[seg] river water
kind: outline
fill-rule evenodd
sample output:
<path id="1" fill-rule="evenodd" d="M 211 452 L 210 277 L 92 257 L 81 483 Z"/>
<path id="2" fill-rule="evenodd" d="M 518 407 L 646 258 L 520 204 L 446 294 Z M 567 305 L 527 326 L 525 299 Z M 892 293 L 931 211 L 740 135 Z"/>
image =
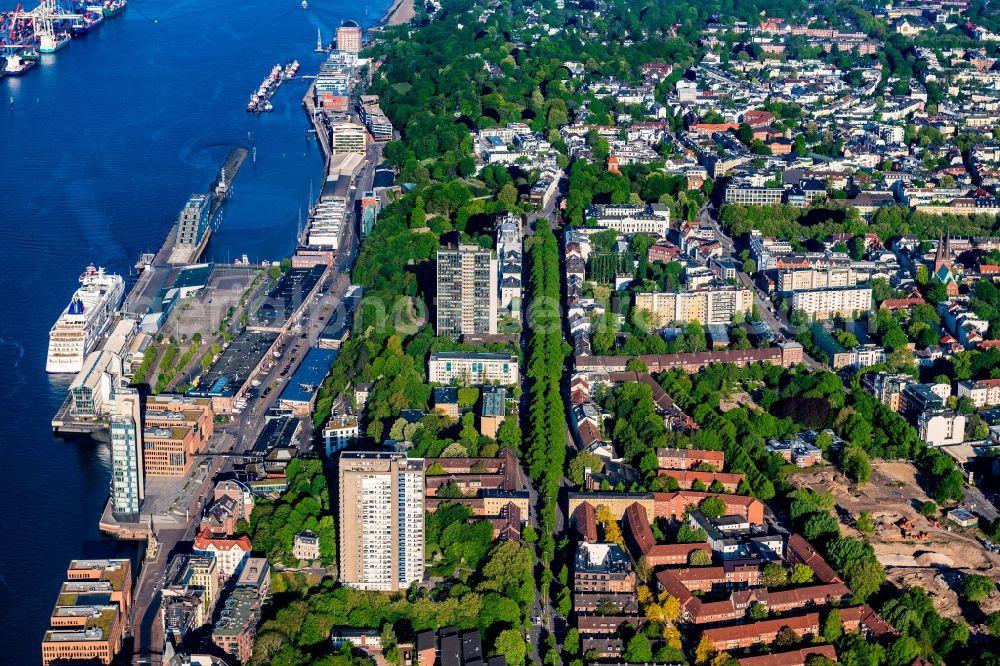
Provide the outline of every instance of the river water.
<path id="1" fill-rule="evenodd" d="M 364 4 L 337 0 L 311 0 L 307 11 L 295 0 L 251 0 L 210 2 L 203 0 L 130 0 L 128 11 L 52 56 L 21 78 L 0 80 L 0 268 L 5 276 L 0 281 L 0 435 L 4 454 L 0 498 L 0 625 L 1 663 L 38 664 L 41 640 L 68 561 L 80 557 L 134 554 L 135 548 L 101 539 L 96 525 L 107 496 L 110 463 L 107 447 L 98 443 L 59 440 L 51 435 L 50 420 L 65 397 L 70 378 L 44 374 L 48 330 L 77 286 L 76 279 L 90 261 L 126 276 L 142 251 L 156 251 L 190 193 L 207 190 L 231 147 L 248 144 L 248 132 L 256 149 L 256 163 L 248 159 L 234 182 L 234 197 L 225 208 L 222 226 L 209 244 L 206 258 L 223 263 L 246 254 L 251 260 L 278 259 L 292 253 L 300 214 L 304 218 L 311 191 L 319 192 L 323 177 L 320 150 L 307 136 L 308 123 L 300 103 L 309 81 L 302 79 L 284 84 L 273 100 L 275 112 L 257 117 L 244 112 L 247 99 L 273 65 L 295 58 L 302 64 L 300 75 L 315 74 L 324 56 L 314 53 L 317 27 L 328 42 L 343 19 L 367 23 Z M 368 16 L 380 17 L 390 0 L 372 0 Z M 15 0 L 0 0 L 0 10 L 13 8 Z"/>

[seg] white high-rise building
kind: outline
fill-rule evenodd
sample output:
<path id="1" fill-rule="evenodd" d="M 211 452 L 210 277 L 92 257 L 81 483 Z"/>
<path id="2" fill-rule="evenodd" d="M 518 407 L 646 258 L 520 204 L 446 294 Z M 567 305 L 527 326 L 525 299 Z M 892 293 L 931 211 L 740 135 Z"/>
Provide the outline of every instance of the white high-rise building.
<path id="1" fill-rule="evenodd" d="M 424 571 L 424 467 L 422 459 L 411 459 L 401 453 L 343 452 L 340 457 L 340 579 L 343 584 L 365 590 L 394 591 L 407 588 L 412 582 L 422 580 Z"/>
<path id="2" fill-rule="evenodd" d="M 144 497 L 144 478 L 140 396 L 135 389 L 117 389 L 114 394 L 110 428 L 111 434 L 111 443 L 112 471 L 110 492 L 113 516 L 117 519 L 130 522 L 137 522 Z"/>
<path id="3" fill-rule="evenodd" d="M 497 333 L 498 262 L 491 249 L 480 248 L 477 244 L 463 243 L 456 248 L 441 248 L 437 254 L 437 335 L 455 338 L 463 335 L 492 334 Z"/>

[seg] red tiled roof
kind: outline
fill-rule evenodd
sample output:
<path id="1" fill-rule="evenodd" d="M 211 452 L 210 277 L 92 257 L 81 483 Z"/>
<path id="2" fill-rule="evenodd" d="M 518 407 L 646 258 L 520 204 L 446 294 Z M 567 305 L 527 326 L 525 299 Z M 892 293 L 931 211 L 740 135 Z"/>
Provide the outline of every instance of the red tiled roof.
<path id="1" fill-rule="evenodd" d="M 862 605 L 860 606 L 846 608 L 841 610 L 841 618 L 846 628 L 860 626 L 864 628 L 871 636 L 878 638 L 891 635 L 895 635 L 899 633 L 882 618 L 868 605 Z"/>
<path id="2" fill-rule="evenodd" d="M 617 634 L 621 626 L 625 624 L 631 624 L 639 628 L 647 623 L 646 619 L 641 616 L 624 616 L 584 615 L 577 617 L 577 628 L 581 634 Z"/>
<path id="3" fill-rule="evenodd" d="M 578 533 L 583 541 L 591 543 L 597 542 L 598 538 L 596 522 L 596 511 L 593 505 L 588 502 L 583 502 L 577 508 L 574 513 Z"/>
<path id="4" fill-rule="evenodd" d="M 705 133 L 709 134 L 719 132 L 723 132 L 738 129 L 738 124 L 734 123 L 697 123 L 690 126 L 690 131 L 697 133 Z"/>
<path id="5" fill-rule="evenodd" d="M 669 458 L 674 457 L 693 458 L 697 460 L 712 463 L 718 463 L 720 469 L 724 464 L 725 456 L 724 452 L 705 449 L 685 448 L 676 448 L 666 447 L 661 448 L 656 451 L 658 457 L 665 457 Z"/>
<path id="6" fill-rule="evenodd" d="M 827 599 L 840 600 L 850 595 L 850 589 L 842 583 L 837 582 L 770 592 L 768 598 L 768 605 L 773 608 L 779 609 L 783 607 L 796 608 L 804 607 L 810 603 L 825 604 Z"/>
<path id="7" fill-rule="evenodd" d="M 695 480 L 700 481 L 706 485 L 710 485 L 713 481 L 717 481 L 725 486 L 737 486 L 745 478 L 742 474 L 688 470 L 661 469 L 658 473 L 659 476 L 665 476 L 675 479 L 681 487 L 690 487 Z"/>
<path id="8" fill-rule="evenodd" d="M 633 503 L 626 509 L 624 517 L 628 528 L 641 554 L 645 555 L 648 551 L 656 545 L 655 539 L 652 533 L 650 523 L 645 509 L 640 503 Z"/>
<path id="9" fill-rule="evenodd" d="M 837 654 L 833 645 L 822 645 L 820 646 L 812 646 L 787 652 L 743 658 L 738 660 L 739 666 L 804 666 L 808 658 L 813 655 L 823 656 L 833 661 L 837 662 Z"/>
<path id="10" fill-rule="evenodd" d="M 595 424 L 588 420 L 587 420 L 580 423 L 577 427 L 580 436 L 581 442 L 585 448 L 596 442 L 601 440 L 600 430 Z"/>
<path id="11" fill-rule="evenodd" d="M 788 538 L 787 550 L 789 555 L 799 562 L 806 564 L 813 569 L 816 579 L 824 583 L 842 582 L 832 568 L 806 540 L 800 534 L 793 534 Z"/>
<path id="12" fill-rule="evenodd" d="M 923 298 L 904 298 L 902 299 L 887 299 L 880 304 L 880 309 L 887 310 L 902 309 L 911 307 L 915 305 L 922 304 L 926 302 Z"/>
<path id="13" fill-rule="evenodd" d="M 788 627 L 800 634 L 819 625 L 819 613 L 809 613 L 801 616 L 784 617 L 739 625 L 704 630 L 702 635 L 707 636 L 715 643 L 722 641 L 727 641 L 743 639 L 750 639 L 778 631 L 784 627 Z"/>
<path id="14" fill-rule="evenodd" d="M 216 550 L 225 551 L 230 550 L 238 546 L 245 552 L 250 552 L 252 549 L 252 543 L 246 535 L 241 536 L 235 539 L 221 538 L 214 538 L 208 530 L 203 530 L 196 538 L 194 544 L 194 549 L 201 551 L 207 550 L 209 546 L 214 546 Z"/>

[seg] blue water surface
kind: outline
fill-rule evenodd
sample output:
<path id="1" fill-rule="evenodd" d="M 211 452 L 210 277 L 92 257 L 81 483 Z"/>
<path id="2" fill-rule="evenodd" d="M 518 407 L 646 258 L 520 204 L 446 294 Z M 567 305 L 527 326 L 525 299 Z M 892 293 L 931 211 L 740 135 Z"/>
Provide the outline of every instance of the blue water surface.
<path id="1" fill-rule="evenodd" d="M 223 225 L 207 247 L 208 259 L 225 262 L 245 254 L 253 260 L 282 258 L 293 251 L 298 220 L 322 182 L 322 156 L 306 133 L 308 123 L 300 103 L 309 81 L 287 82 L 274 97 L 275 112 L 257 117 L 244 112 L 247 99 L 273 65 L 297 58 L 303 75 L 315 74 L 324 56 L 314 53 L 317 26 L 328 41 L 342 20 L 353 19 L 364 25 L 384 13 L 389 0 L 370 0 L 367 20 L 363 3 L 340 0 L 311 0 L 307 11 L 295 0 L 131 0 L 127 11 L 44 61 L 22 78 L 0 80 L 0 329 L 0 443 L 4 462 L 0 480 L 0 642 L 4 647 L 1 663 L 30 664 L 40 661 L 40 643 L 67 564 L 72 558 L 135 552 L 100 538 L 97 521 L 107 496 L 110 457 L 104 444 L 61 441 L 51 435 L 50 420 L 65 396 L 69 378 L 46 376 L 44 369 L 48 330 L 67 302 L 84 267 L 89 261 L 127 275 L 141 252 L 158 249 L 189 194 L 207 189 L 231 147 L 248 146 L 248 131 L 256 148 L 256 164 L 248 160 L 235 181 L 235 196 L 225 209 Z M 0 10 L 13 9 L 14 0 L 0 0 Z"/>

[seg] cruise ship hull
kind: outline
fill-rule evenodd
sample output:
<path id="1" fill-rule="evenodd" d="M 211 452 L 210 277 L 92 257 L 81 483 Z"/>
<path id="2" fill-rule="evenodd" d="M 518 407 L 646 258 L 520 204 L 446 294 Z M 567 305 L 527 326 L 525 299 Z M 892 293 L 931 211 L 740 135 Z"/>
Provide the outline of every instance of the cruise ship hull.
<path id="1" fill-rule="evenodd" d="M 84 359 L 96 346 L 112 321 L 124 297 L 124 280 L 118 275 L 107 275 L 102 270 L 89 267 L 80 280 L 82 286 L 75 292 L 69 306 L 63 312 L 50 331 L 46 369 L 47 373 L 78 373 L 82 368 Z"/>

